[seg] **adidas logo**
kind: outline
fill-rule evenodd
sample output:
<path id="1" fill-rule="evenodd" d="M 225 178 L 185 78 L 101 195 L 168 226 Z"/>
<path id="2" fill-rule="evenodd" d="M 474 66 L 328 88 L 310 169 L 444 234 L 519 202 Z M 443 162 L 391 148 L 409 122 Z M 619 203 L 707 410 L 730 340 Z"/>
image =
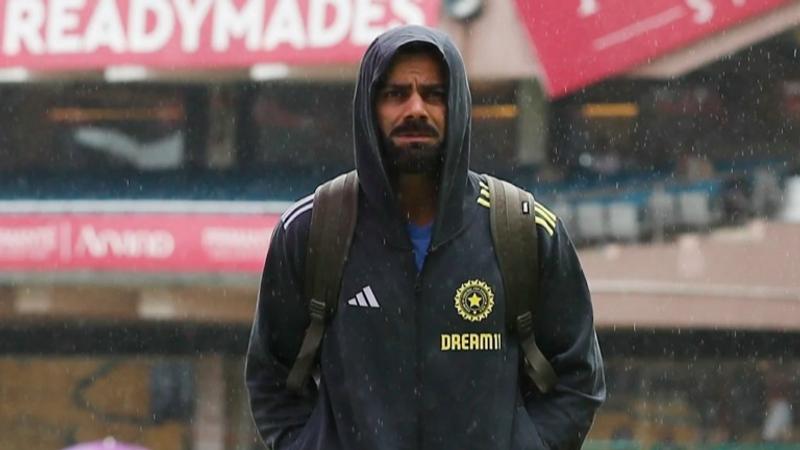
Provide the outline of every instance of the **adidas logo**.
<path id="1" fill-rule="evenodd" d="M 347 304 L 353 306 L 359 307 L 363 307 L 380 308 L 380 305 L 377 300 L 370 286 L 367 286 L 361 290 L 363 291 L 357 293 L 355 297 L 348 300 Z"/>

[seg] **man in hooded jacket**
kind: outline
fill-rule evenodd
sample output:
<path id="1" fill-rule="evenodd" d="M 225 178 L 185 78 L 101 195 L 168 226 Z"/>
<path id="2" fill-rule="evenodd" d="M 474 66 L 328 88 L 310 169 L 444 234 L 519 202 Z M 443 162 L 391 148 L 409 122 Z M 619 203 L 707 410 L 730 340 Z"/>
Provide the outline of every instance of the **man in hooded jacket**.
<path id="1" fill-rule="evenodd" d="M 262 439 L 272 448 L 300 450 L 533 449 L 579 449 L 605 394 L 602 360 L 595 334 L 589 293 L 576 253 L 560 221 L 542 205 L 535 204 L 539 254 L 539 264 L 540 290 L 534 322 L 537 343 L 559 377 L 554 389 L 541 394 L 521 370 L 520 344 L 506 328 L 504 290 L 490 232 L 489 201 L 482 176 L 469 171 L 471 97 L 462 58 L 453 43 L 441 32 L 414 25 L 386 31 L 371 44 L 362 60 L 354 101 L 355 158 L 359 184 L 358 220 L 342 277 L 338 311 L 327 326 L 321 347 L 318 385 L 309 380 L 309 395 L 301 396 L 288 390 L 285 383 L 309 322 L 308 302 L 302 291 L 313 196 L 302 199 L 284 214 L 273 235 L 265 264 L 247 358 L 246 376 L 253 416 Z"/>

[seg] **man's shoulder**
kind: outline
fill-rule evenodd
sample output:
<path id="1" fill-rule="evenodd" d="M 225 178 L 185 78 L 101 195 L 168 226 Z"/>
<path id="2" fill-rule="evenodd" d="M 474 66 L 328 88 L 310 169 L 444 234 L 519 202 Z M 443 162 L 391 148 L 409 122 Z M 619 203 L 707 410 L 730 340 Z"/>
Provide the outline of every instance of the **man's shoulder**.
<path id="1" fill-rule="evenodd" d="M 548 243 L 556 237 L 562 228 L 558 216 L 547 206 L 543 203 L 534 195 L 533 209 L 531 212 L 537 227 L 537 236 L 541 239 Z M 491 210 L 491 197 L 488 177 L 494 175 L 470 173 L 471 177 L 478 186 L 477 203 L 487 209 Z M 520 189 L 530 193 L 530 190 L 513 183 L 500 179 Z"/>
<path id="2" fill-rule="evenodd" d="M 296 201 L 288 208 L 284 211 L 280 218 L 280 222 L 285 232 L 300 230 L 308 230 L 310 226 L 311 216 L 314 206 L 316 194 L 320 187 L 330 184 L 348 174 L 349 172 L 324 181 L 315 188 L 313 192 Z"/>
<path id="3" fill-rule="evenodd" d="M 307 229 L 310 224 L 311 212 L 313 208 L 314 200 L 314 194 L 312 193 L 293 203 L 289 208 L 285 210 L 280 219 L 280 225 L 283 229 L 284 232 L 289 232 L 290 230 Z"/>
<path id="4" fill-rule="evenodd" d="M 549 241 L 555 238 L 557 234 L 559 234 L 562 228 L 560 225 L 560 220 L 556 214 L 544 204 L 535 199 L 534 204 L 534 219 L 536 223 L 539 237 Z"/>

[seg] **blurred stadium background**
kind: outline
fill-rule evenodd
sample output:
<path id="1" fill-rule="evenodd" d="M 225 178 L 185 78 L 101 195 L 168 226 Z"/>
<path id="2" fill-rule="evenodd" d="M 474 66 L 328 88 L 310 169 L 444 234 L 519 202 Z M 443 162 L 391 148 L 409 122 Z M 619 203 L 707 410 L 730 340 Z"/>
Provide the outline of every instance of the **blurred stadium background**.
<path id="1" fill-rule="evenodd" d="M 272 228 L 290 202 L 310 193 L 319 182 L 352 167 L 350 103 L 359 56 L 374 35 L 398 23 L 423 23 L 450 32 L 463 52 L 473 87 L 473 168 L 498 174 L 532 190 L 567 226 L 577 244 L 593 294 L 598 330 L 608 366 L 609 400 L 599 414 L 586 449 L 799 449 L 800 360 L 800 2 L 777 0 L 573 0 L 553 3 L 516 0 L 0 0 L 0 445 L 0 449 L 56 449 L 109 436 L 155 449 L 261 449 L 251 425 L 242 378 L 242 365 L 261 267 Z"/>

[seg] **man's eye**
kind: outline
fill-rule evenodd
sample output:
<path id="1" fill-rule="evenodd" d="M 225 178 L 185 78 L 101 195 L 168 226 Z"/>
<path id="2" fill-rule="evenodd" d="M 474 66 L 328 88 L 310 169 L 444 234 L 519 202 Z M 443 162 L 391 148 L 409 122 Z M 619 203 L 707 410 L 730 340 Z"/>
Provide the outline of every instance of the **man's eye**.
<path id="1" fill-rule="evenodd" d="M 384 98 L 391 99 L 393 99 L 402 98 L 403 94 L 402 90 L 393 89 L 392 90 L 388 90 L 384 92 Z"/>
<path id="2" fill-rule="evenodd" d="M 432 90 L 427 95 L 430 100 L 437 101 L 442 101 L 446 100 L 447 95 L 445 91 L 443 90 Z"/>

